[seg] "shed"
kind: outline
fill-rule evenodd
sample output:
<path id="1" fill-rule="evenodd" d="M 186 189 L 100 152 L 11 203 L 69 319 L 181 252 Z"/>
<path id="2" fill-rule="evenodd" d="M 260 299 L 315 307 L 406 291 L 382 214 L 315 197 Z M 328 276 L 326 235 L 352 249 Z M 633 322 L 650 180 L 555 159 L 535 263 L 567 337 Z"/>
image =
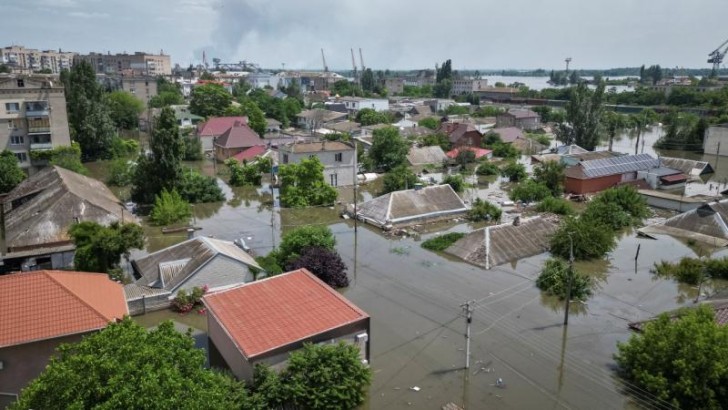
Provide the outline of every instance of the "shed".
<path id="1" fill-rule="evenodd" d="M 661 166 L 679 170 L 683 173 L 692 177 L 713 173 L 714 171 L 709 162 L 705 161 L 690 160 L 682 158 L 660 157 Z"/>
<path id="2" fill-rule="evenodd" d="M 414 166 L 418 165 L 435 164 L 440 164 L 448 158 L 440 146 L 428 146 L 424 147 L 411 147 L 407 156 L 409 163 Z"/>

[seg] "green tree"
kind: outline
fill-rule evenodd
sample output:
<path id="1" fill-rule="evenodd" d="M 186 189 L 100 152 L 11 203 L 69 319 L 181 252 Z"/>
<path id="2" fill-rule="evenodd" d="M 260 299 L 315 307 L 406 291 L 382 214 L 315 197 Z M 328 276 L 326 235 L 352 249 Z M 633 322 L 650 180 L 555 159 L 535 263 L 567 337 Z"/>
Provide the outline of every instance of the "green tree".
<path id="1" fill-rule="evenodd" d="M 570 253 L 570 247 L 573 240 L 573 248 L 574 258 L 578 260 L 587 260 L 601 258 L 614 249 L 616 242 L 613 231 L 609 227 L 585 218 L 567 217 L 561 224 L 556 233 L 552 236 L 550 245 L 552 255 L 565 259 L 569 259 Z"/>
<path id="2" fill-rule="evenodd" d="M 556 258 L 550 258 L 546 262 L 536 282 L 537 287 L 551 295 L 557 296 L 560 300 L 565 300 L 568 292 L 571 300 L 585 301 L 592 293 L 592 282 L 590 277 L 581 274 L 569 268 L 569 264 L 565 260 Z"/>
<path id="3" fill-rule="evenodd" d="M 390 170 L 383 178 L 383 189 L 381 194 L 385 194 L 391 192 L 406 189 L 412 189 L 419 180 L 412 170 L 409 169 L 406 165 L 402 164 Z"/>
<path id="4" fill-rule="evenodd" d="M 84 160 L 108 159 L 112 157 L 112 142 L 116 134 L 114 124 L 111 118 L 110 111 L 103 98 L 103 91 L 98 83 L 92 66 L 87 61 L 82 61 L 73 66 L 70 72 L 64 72 L 61 79 L 66 89 L 68 120 L 72 138 L 80 144 Z"/>
<path id="5" fill-rule="evenodd" d="M 438 132 L 437 133 L 426 135 L 422 137 L 421 141 L 424 146 L 440 146 L 442 150 L 446 152 L 450 150 L 451 143 L 446 135 L 442 133 Z"/>
<path id="6" fill-rule="evenodd" d="M 301 207 L 333 204 L 338 194 L 335 188 L 327 184 L 324 179 L 324 166 L 317 156 L 307 159 L 301 160 L 299 164 L 292 164 L 282 165 L 279 170 L 280 184 L 280 199 L 283 206 L 288 207 Z"/>
<path id="7" fill-rule="evenodd" d="M 275 256 L 280 266 L 286 266 L 289 262 L 299 258 L 306 248 L 317 247 L 332 251 L 335 250 L 336 239 L 331 231 L 327 226 L 317 225 L 299 227 L 283 235 L 280 246 L 276 251 Z"/>
<path id="8" fill-rule="evenodd" d="M 569 124 L 561 124 L 557 130 L 558 139 L 565 144 L 576 144 L 588 150 L 594 150 L 599 142 L 599 137 L 600 125 L 602 117 L 602 103 L 605 86 L 603 82 L 599 83 L 594 91 L 590 90 L 585 82 L 581 81 L 576 87 L 571 89 L 571 96 L 566 108 L 566 119 Z"/>
<path id="9" fill-rule="evenodd" d="M 645 200 L 634 187 L 627 185 L 623 185 L 606 190 L 601 193 L 589 203 L 583 215 L 587 218 L 604 224 L 612 227 L 615 229 L 635 225 L 639 225 L 643 219 L 650 215 L 650 211 Z"/>
<path id="10" fill-rule="evenodd" d="M 222 116 L 225 111 L 230 105 L 232 101 L 232 95 L 224 88 L 220 85 L 212 83 L 208 83 L 194 88 L 191 94 L 190 105 L 189 105 L 191 113 L 205 117 Z"/>
<path id="11" fill-rule="evenodd" d="M 12 69 L 6 64 L 0 64 L 0 73 L 11 73 L 12 71 Z"/>
<path id="12" fill-rule="evenodd" d="M 248 116 L 248 124 L 260 137 L 264 136 L 267 125 L 265 114 L 255 101 L 249 98 L 241 100 L 241 105 L 238 107 L 229 107 L 225 110 L 224 115 L 229 116 Z"/>
<path id="13" fill-rule="evenodd" d="M 184 145 L 180 135 L 174 111 L 168 107 L 164 107 L 161 112 L 159 117 L 155 118 L 155 124 L 150 142 L 151 154 L 143 154 L 139 157 L 134 177 L 134 186 L 132 190 L 132 197 L 135 201 L 147 204 L 152 202 L 156 196 L 164 189 L 170 191 L 178 187 L 183 177 L 181 161 L 183 156 Z"/>
<path id="14" fill-rule="evenodd" d="M 433 88 L 433 95 L 438 98 L 449 98 L 452 87 L 452 80 L 453 76 L 452 69 L 452 63 L 450 59 L 447 59 L 437 71 L 436 76 L 436 80 L 435 84 Z"/>
<path id="15" fill-rule="evenodd" d="M 129 130 L 138 128 L 139 116 L 144 110 L 144 105 L 142 101 L 137 98 L 132 94 L 128 92 L 119 90 L 111 93 L 106 96 L 106 100 L 110 110 L 110 115 L 117 128 Z"/>
<path id="16" fill-rule="evenodd" d="M 80 342 L 61 345 L 42 374 L 23 390 L 18 401 L 10 407 L 17 410 L 33 408 L 51 409 L 160 408 L 250 408 L 243 385 L 228 376 L 205 369 L 206 356 L 203 350 L 196 348 L 190 333 L 184 334 L 177 331 L 171 321 L 164 322 L 154 329 L 148 331 L 128 317 L 121 321 L 111 324 L 99 332 L 84 337 Z"/>
<path id="17" fill-rule="evenodd" d="M 172 105 L 179 105 L 184 104 L 184 98 L 181 93 L 169 91 L 160 91 L 157 95 L 150 98 L 149 102 L 149 106 L 153 108 L 161 108 L 166 107 Z"/>
<path id="18" fill-rule="evenodd" d="M 142 228 L 134 223 L 124 223 L 114 222 L 108 226 L 89 221 L 85 221 L 72 225 L 69 229 L 69 234 L 76 247 L 74 259 L 74 269 L 81 271 L 110 273 L 119 268 L 120 260 L 123 255 L 128 260 L 130 249 L 142 249 L 144 245 L 144 233 Z"/>
<path id="19" fill-rule="evenodd" d="M 135 164 L 131 163 L 131 161 L 121 158 L 119 158 L 112 161 L 109 167 L 109 176 L 107 180 L 108 185 L 122 187 L 130 185 L 133 181 L 133 177 Z"/>
<path id="20" fill-rule="evenodd" d="M 376 84 L 373 72 L 370 68 L 366 68 L 362 74 L 361 79 L 361 86 L 364 91 L 369 93 L 373 92 Z"/>
<path id="21" fill-rule="evenodd" d="M 533 179 L 527 179 L 524 181 L 519 183 L 512 188 L 509 196 L 512 200 L 526 203 L 537 202 L 551 196 L 551 192 L 547 186 Z"/>
<path id="22" fill-rule="evenodd" d="M 164 188 L 161 193 L 155 197 L 154 205 L 150 213 L 150 221 L 156 225 L 168 225 L 180 221 L 186 222 L 188 218 L 192 215 L 191 209 L 189 203 L 182 198 L 176 190 L 168 191 Z"/>
<path id="23" fill-rule="evenodd" d="M 217 182 L 216 178 L 203 175 L 199 172 L 190 168 L 183 169 L 181 181 L 178 182 L 177 189 L 181 197 L 185 200 L 191 203 L 202 203 L 219 202 L 225 200 L 225 196 Z"/>
<path id="24" fill-rule="evenodd" d="M 437 118 L 433 117 L 428 117 L 423 119 L 417 122 L 420 127 L 424 127 L 433 130 L 435 130 L 439 128 L 441 123 L 440 122 Z"/>
<path id="25" fill-rule="evenodd" d="M 604 126 L 606 133 L 609 139 L 609 151 L 612 151 L 613 143 L 614 139 L 618 133 L 624 130 L 628 125 L 627 117 L 623 115 L 613 111 L 604 111 L 603 114 L 602 122 Z"/>
<path id="26" fill-rule="evenodd" d="M 546 161 L 534 167 L 533 172 L 534 173 L 533 178 L 536 182 L 544 185 L 551 191 L 551 195 L 558 197 L 562 195 L 564 191 L 565 173 L 565 166 L 558 161 Z"/>
<path id="27" fill-rule="evenodd" d="M 371 125 L 382 124 L 391 122 L 388 114 L 383 112 L 379 112 L 373 109 L 369 108 L 361 108 L 357 113 L 355 120 L 357 122 L 364 126 Z"/>
<path id="28" fill-rule="evenodd" d="M 193 135 L 187 135 L 182 137 L 184 148 L 184 152 L 183 159 L 186 161 L 197 161 L 202 160 L 203 156 L 202 148 L 202 144 L 200 138 Z"/>
<path id="29" fill-rule="evenodd" d="M 225 165 L 229 168 L 230 176 L 229 184 L 232 186 L 260 186 L 262 181 L 262 170 L 255 165 L 249 164 L 245 161 L 242 164 L 234 158 L 231 158 L 225 161 Z"/>
<path id="30" fill-rule="evenodd" d="M 19 166 L 19 162 L 15 154 L 8 150 L 5 150 L 0 153 L 0 195 L 9 192 L 25 179 L 26 175 Z"/>
<path id="31" fill-rule="evenodd" d="M 510 182 L 517 182 L 522 180 L 526 178 L 527 174 L 525 166 L 515 161 L 510 161 L 506 166 L 501 169 L 501 175 L 508 178 Z"/>
<path id="32" fill-rule="evenodd" d="M 570 201 L 563 198 L 557 198 L 549 196 L 540 201 L 536 207 L 536 211 L 540 212 L 551 213 L 561 215 L 571 215 L 574 211 Z"/>
<path id="33" fill-rule="evenodd" d="M 451 186 L 454 191 L 460 193 L 464 191 L 465 185 L 465 181 L 461 175 L 447 175 L 443 180 L 443 184 L 447 184 Z"/>
<path id="34" fill-rule="evenodd" d="M 499 221 L 501 217 L 502 213 L 502 209 L 491 203 L 480 198 L 476 198 L 472 205 L 471 209 L 468 212 L 468 219 L 474 222 L 481 221 Z"/>
<path id="35" fill-rule="evenodd" d="M 405 164 L 406 158 L 409 151 L 410 145 L 399 133 L 399 130 L 395 127 L 385 127 L 373 131 L 372 145 L 369 151 L 369 157 L 373 160 L 375 167 L 383 170 L 388 171 L 400 165 Z"/>
<path id="36" fill-rule="evenodd" d="M 724 408 L 728 400 L 728 327 L 716 324 L 713 309 L 707 305 L 700 305 L 696 308 L 679 311 L 677 320 L 666 314 L 660 315 L 656 320 L 646 323 L 640 333 L 634 335 L 626 342 L 617 344 L 618 352 L 615 356 L 622 377 L 662 401 L 667 402 L 674 408 L 689 409 L 717 409 Z"/>

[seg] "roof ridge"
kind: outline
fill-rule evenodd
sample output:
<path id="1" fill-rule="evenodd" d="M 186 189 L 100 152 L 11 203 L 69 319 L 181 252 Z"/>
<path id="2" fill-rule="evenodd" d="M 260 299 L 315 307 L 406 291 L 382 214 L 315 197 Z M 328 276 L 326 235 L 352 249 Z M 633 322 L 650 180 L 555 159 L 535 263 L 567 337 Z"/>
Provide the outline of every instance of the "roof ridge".
<path id="1" fill-rule="evenodd" d="M 102 313 L 88 303 L 85 299 L 75 292 L 66 286 L 52 275 L 51 275 L 49 270 L 42 270 L 43 274 L 50 279 L 66 292 L 71 295 L 79 301 L 106 322 L 113 321 L 113 318 L 109 318 L 105 317 Z M 73 271 L 66 272 L 61 273 L 68 273 L 72 275 Z M 93 273 L 91 272 L 85 272 L 88 273 Z M 56 272 L 61 272 L 60 270 Z M 102 274 L 101 272 L 97 274 Z"/>

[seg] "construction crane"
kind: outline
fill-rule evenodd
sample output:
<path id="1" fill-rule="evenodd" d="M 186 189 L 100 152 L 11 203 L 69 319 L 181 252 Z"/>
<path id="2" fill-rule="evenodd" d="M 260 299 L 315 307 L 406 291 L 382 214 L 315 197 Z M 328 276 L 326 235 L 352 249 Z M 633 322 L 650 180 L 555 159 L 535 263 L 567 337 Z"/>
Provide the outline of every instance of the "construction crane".
<path id="1" fill-rule="evenodd" d="M 329 70 L 325 60 L 324 51 L 322 47 L 321 52 L 321 53 L 323 64 L 324 72 L 328 72 Z"/>
<path id="2" fill-rule="evenodd" d="M 354 53 L 353 48 L 351 48 L 351 55 L 353 71 L 353 75 L 356 80 L 358 77 L 358 72 L 355 60 L 355 56 Z"/>
<path id="3" fill-rule="evenodd" d="M 364 62 L 363 59 L 362 50 L 363 49 L 359 48 L 360 62 L 362 74 L 364 72 L 365 68 Z"/>
<path id="4" fill-rule="evenodd" d="M 722 48 L 728 44 L 728 39 L 722 43 L 722 44 L 709 54 L 709 58 L 706 62 L 713 64 L 713 71 L 716 75 L 722 63 L 724 58 L 728 52 L 728 47 L 727 47 L 721 51 Z"/>

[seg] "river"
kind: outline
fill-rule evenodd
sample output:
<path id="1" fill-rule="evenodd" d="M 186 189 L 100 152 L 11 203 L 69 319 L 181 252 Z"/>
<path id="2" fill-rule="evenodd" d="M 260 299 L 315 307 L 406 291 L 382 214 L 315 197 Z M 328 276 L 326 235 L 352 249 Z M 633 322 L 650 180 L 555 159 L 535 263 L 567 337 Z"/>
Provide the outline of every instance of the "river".
<path id="1" fill-rule="evenodd" d="M 488 85 L 494 85 L 498 82 L 508 85 L 514 83 L 521 83 L 525 85 L 530 89 L 539 91 L 546 88 L 563 88 L 569 86 L 555 86 L 548 83 L 550 77 L 512 76 L 488 75 L 484 75 L 483 78 L 488 80 Z M 609 90 L 613 88 L 615 92 L 634 91 L 634 87 L 622 85 L 618 85 L 616 86 L 607 86 L 606 89 Z M 619 80 L 627 78 L 622 76 L 609 77 L 615 80 Z M 587 80 L 592 80 L 594 77 L 582 77 Z"/>

